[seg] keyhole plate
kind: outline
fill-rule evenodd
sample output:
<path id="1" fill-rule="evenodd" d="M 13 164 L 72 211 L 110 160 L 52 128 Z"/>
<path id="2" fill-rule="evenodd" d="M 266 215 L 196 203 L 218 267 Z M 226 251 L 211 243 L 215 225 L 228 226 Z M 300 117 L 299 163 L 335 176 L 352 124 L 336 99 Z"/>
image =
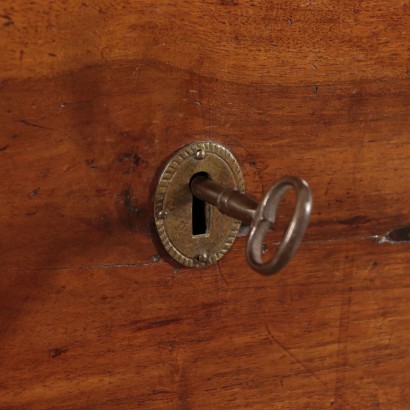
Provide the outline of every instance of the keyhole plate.
<path id="1" fill-rule="evenodd" d="M 192 227 L 193 219 L 192 213 L 195 206 L 189 186 L 191 178 L 197 173 L 206 174 L 213 180 L 229 188 L 236 189 L 241 192 L 245 191 L 244 179 L 239 165 L 232 153 L 222 145 L 208 141 L 192 143 L 184 147 L 175 154 L 166 165 L 160 177 L 155 195 L 154 208 L 155 222 L 162 244 L 171 257 L 182 265 L 193 267 L 197 267 L 214 264 L 227 252 L 236 238 L 241 222 L 223 214 L 215 206 L 205 205 L 212 208 L 207 211 L 205 233 L 196 234 Z"/>

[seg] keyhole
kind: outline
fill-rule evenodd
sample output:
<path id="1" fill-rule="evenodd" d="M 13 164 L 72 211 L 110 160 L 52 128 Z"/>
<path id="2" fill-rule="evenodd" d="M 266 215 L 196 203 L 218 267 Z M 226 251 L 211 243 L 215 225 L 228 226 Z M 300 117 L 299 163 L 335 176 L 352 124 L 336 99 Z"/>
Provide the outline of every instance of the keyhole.
<path id="1" fill-rule="evenodd" d="M 204 201 L 192 195 L 192 236 L 206 235 L 209 231 L 210 209 L 210 205 Z M 195 177 L 200 175 L 209 178 L 208 174 L 204 172 L 201 172 L 194 175 L 191 180 Z"/>

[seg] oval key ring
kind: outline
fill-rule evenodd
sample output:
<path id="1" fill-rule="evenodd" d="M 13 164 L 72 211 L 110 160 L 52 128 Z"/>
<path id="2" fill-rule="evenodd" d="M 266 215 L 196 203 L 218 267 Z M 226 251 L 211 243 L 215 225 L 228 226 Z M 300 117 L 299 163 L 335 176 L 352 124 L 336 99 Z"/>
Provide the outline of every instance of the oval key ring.
<path id="1" fill-rule="evenodd" d="M 287 176 L 282 178 L 271 187 L 259 205 L 253 218 L 247 243 L 246 255 L 249 265 L 261 274 L 268 275 L 275 274 L 286 265 L 293 256 L 301 242 L 309 221 L 312 205 L 312 197 L 310 189 L 307 183 L 301 178 Z M 264 237 L 274 223 L 278 206 L 285 193 L 292 188 L 296 191 L 296 206 L 290 223 L 282 241 L 279 246 L 276 254 L 267 262 L 263 262 L 262 257 L 262 246 Z"/>

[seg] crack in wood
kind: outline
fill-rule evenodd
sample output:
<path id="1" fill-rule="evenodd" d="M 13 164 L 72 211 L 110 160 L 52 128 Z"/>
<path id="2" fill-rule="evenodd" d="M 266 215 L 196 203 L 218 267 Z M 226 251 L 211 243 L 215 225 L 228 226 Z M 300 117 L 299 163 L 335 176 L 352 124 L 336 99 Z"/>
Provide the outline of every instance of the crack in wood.
<path id="1" fill-rule="evenodd" d="M 401 243 L 410 243 L 410 224 L 394 228 L 386 233 L 387 234 L 376 236 L 375 238 L 378 244 L 386 243 L 392 244 Z"/>

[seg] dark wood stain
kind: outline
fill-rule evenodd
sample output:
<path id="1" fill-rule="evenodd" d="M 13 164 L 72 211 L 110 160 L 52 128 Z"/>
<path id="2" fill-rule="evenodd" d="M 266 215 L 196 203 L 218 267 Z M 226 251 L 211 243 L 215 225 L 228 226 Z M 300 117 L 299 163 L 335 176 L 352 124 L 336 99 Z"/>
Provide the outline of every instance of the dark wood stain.
<path id="1" fill-rule="evenodd" d="M 386 238 L 389 241 L 394 243 L 397 242 L 410 242 L 410 225 L 409 225 L 404 226 L 395 228 L 387 233 Z"/>
<path id="2" fill-rule="evenodd" d="M 68 351 L 68 348 L 63 347 L 61 348 L 54 348 L 50 350 L 49 354 L 50 358 L 54 358 L 60 356 Z"/>

